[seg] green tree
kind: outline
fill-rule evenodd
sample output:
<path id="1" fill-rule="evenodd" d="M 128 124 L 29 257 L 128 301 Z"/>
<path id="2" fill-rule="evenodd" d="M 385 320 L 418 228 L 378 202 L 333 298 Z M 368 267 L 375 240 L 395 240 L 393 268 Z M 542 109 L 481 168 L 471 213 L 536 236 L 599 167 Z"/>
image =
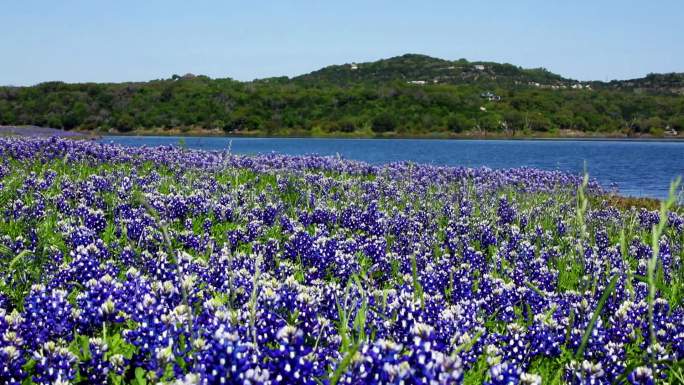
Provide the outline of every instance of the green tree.
<path id="1" fill-rule="evenodd" d="M 522 113 L 516 110 L 506 110 L 503 114 L 503 124 L 506 126 L 504 127 L 514 134 L 518 131 L 524 130 L 525 126 L 525 121 Z"/>
<path id="2" fill-rule="evenodd" d="M 329 131 L 347 133 L 351 133 L 357 130 L 357 123 L 351 119 L 345 118 L 339 121 L 333 122 L 329 125 Z"/>
<path id="3" fill-rule="evenodd" d="M 543 114 L 539 112 L 530 113 L 527 117 L 527 123 L 529 128 L 534 131 L 549 131 L 552 127 L 552 123 L 550 119 Z"/>
<path id="4" fill-rule="evenodd" d="M 678 131 L 684 131 L 684 114 L 680 114 L 682 115 L 677 115 L 672 117 L 669 119 L 669 123 L 670 127 Z"/>
<path id="5" fill-rule="evenodd" d="M 456 133 L 460 133 L 471 129 L 475 126 L 475 122 L 461 113 L 451 113 L 447 118 L 447 128 L 451 131 Z"/>
<path id="6" fill-rule="evenodd" d="M 486 132 L 498 131 L 501 127 L 501 122 L 500 118 L 497 114 L 491 113 L 484 113 L 478 120 L 478 125 L 480 130 Z"/>
<path id="7" fill-rule="evenodd" d="M 396 130 L 397 122 L 395 117 L 391 113 L 387 112 L 383 112 L 374 117 L 371 124 L 372 130 L 377 133 L 382 133 Z"/>
<path id="8" fill-rule="evenodd" d="M 135 123 L 136 125 L 134 118 L 129 114 L 123 114 L 117 118 L 113 127 L 122 132 L 127 132 L 132 131 L 135 127 Z"/>
<path id="9" fill-rule="evenodd" d="M 219 119 L 215 119 L 217 120 L 212 121 L 211 126 L 212 129 L 218 130 L 222 130 L 224 129 L 226 125 L 224 121 Z"/>

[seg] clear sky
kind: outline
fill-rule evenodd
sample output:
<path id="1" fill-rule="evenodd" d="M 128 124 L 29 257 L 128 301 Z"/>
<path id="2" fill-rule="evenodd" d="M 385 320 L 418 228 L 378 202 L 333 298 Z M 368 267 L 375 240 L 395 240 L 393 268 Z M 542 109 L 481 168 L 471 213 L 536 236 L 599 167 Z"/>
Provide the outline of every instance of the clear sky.
<path id="1" fill-rule="evenodd" d="M 543 67 L 565 76 L 583 80 L 604 80 L 640 77 L 650 72 L 684 72 L 684 0 L 582 0 L 568 1 L 544 0 L 358 1 L 354 0 L 316 1 L 206 1 L 96 0 L 72 1 L 0 0 L 0 84 L 27 85 L 49 80 L 113 82 L 151 80 L 188 72 L 244 80 L 272 76 L 303 74 L 327 65 L 375 60 L 405 53 L 420 53 L 447 59 L 491 60 L 529 67 Z"/>

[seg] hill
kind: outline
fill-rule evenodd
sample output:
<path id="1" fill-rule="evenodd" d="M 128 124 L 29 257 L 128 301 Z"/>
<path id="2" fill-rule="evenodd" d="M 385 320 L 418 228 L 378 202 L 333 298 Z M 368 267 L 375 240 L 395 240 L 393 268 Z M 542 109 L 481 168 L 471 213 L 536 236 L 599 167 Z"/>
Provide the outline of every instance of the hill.
<path id="1" fill-rule="evenodd" d="M 508 85 L 531 85 L 535 83 L 553 85 L 571 85 L 579 82 L 570 79 L 566 79 L 543 68 L 531 69 L 525 69 L 507 63 L 483 62 L 470 62 L 465 59 L 451 61 L 418 54 L 406 54 L 406 55 L 365 63 L 353 63 L 329 66 L 305 75 L 294 77 L 295 81 L 307 83 L 325 82 L 340 85 L 349 85 L 359 83 L 381 83 L 391 81 L 404 81 L 415 84 L 453 84 Z"/>
<path id="2" fill-rule="evenodd" d="M 526 69 L 509 64 L 445 60 L 422 55 L 408 54 L 373 62 L 336 65 L 293 78 L 277 77 L 245 82 L 189 74 L 146 82 L 130 83 L 91 83 L 73 84 L 49 82 L 30 87 L 0 87 L 0 125 L 35 125 L 71 130 L 120 133 L 179 133 L 277 135 L 345 135 L 360 136 L 389 135 L 414 136 L 490 135 L 515 136 L 538 135 L 673 135 L 675 130 L 684 132 L 684 74 L 652 74 L 640 79 L 606 82 L 581 82 L 563 77 L 544 69 Z"/>
<path id="3" fill-rule="evenodd" d="M 664 94 L 684 94 L 684 73 L 649 74 L 642 78 L 623 80 L 613 80 L 608 82 L 596 81 L 583 82 L 561 76 L 544 68 L 523 68 L 512 64 L 481 61 L 470 62 L 465 59 L 451 61 L 418 54 L 407 54 L 371 62 L 331 65 L 310 73 L 294 77 L 293 81 L 305 84 L 323 83 L 344 86 L 366 83 L 378 84 L 394 81 L 405 81 L 411 84 L 425 85 L 430 84 L 446 84 L 459 85 L 468 84 L 492 87 L 533 87 L 559 89 L 584 87 Z"/>
<path id="4" fill-rule="evenodd" d="M 665 94 L 684 95 L 684 73 L 666 73 L 662 74 L 652 73 L 644 77 L 640 78 L 625 80 L 615 80 L 608 82 L 591 82 L 595 87 L 607 89 L 620 90 L 635 92 L 643 92 L 661 94 Z"/>

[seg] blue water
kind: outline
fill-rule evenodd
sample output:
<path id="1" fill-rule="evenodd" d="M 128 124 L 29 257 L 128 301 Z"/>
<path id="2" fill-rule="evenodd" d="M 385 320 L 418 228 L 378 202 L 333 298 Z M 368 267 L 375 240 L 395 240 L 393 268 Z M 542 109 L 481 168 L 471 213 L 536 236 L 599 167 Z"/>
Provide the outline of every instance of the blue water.
<path id="1" fill-rule="evenodd" d="M 360 160 L 375 164 L 399 161 L 410 161 L 440 165 L 466 166 L 471 167 L 485 166 L 493 168 L 530 167 L 579 173 L 586 167 L 591 177 L 595 178 L 605 187 L 616 187 L 624 195 L 662 198 L 667 196 L 670 182 L 678 175 L 684 174 L 684 142 L 644 141 L 526 140 L 433 140 L 411 139 L 324 139 L 302 138 L 235 138 L 213 137 L 160 137 L 106 136 L 101 141 L 133 146 L 179 145 L 181 138 L 189 149 L 222 150 L 231 146 L 232 153 L 247 154 L 268 153 L 273 152 L 296 155 L 307 154 L 332 155 L 338 154 L 344 158 Z"/>

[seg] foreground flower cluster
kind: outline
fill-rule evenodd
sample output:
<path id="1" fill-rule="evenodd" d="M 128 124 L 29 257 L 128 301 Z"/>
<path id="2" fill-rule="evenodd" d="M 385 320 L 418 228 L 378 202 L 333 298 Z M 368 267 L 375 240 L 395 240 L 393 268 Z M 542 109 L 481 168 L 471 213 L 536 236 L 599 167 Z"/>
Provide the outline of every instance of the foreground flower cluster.
<path id="1" fill-rule="evenodd" d="M 639 209 L 619 210 L 600 202 L 601 187 L 565 173 L 525 169 L 501 170 L 434 167 L 402 163 L 378 166 L 326 157 L 247 156 L 169 148 L 130 148 L 54 138 L 50 139 L 0 139 L 0 384 L 481 384 L 637 384 L 678 383 L 684 374 L 683 248 L 684 216 L 670 211 L 660 238 L 652 242 L 652 227 L 661 221 L 658 213 Z M 649 262 L 655 253 L 656 268 L 649 275 Z"/>

